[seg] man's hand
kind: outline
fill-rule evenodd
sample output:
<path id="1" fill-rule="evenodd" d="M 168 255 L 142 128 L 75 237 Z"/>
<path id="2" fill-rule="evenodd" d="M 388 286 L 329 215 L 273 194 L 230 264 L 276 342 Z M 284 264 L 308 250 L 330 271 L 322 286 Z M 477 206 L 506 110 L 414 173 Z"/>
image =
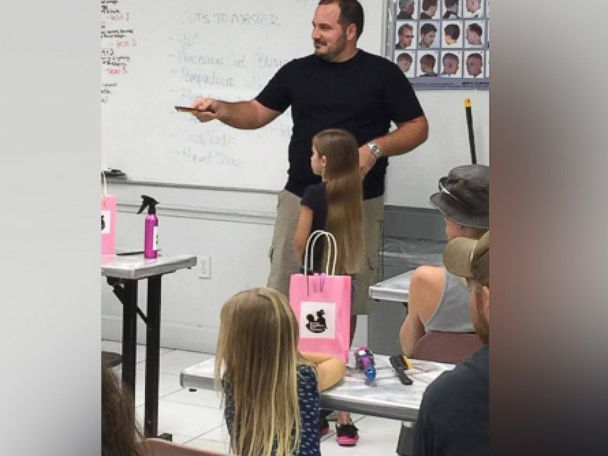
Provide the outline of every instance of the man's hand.
<path id="1" fill-rule="evenodd" d="M 377 160 L 367 144 L 363 144 L 359 149 L 359 168 L 362 180 L 374 165 Z"/>
<path id="2" fill-rule="evenodd" d="M 192 103 L 192 107 L 200 111 L 192 114 L 202 123 L 217 119 L 223 123 L 232 127 L 242 129 L 253 129 L 260 128 L 278 117 L 282 113 L 266 107 L 254 99 L 249 101 L 230 102 L 208 98 L 199 98 Z"/>
<path id="3" fill-rule="evenodd" d="M 193 114 L 199 121 L 204 123 L 213 120 L 218 119 L 218 112 L 220 105 L 220 101 L 208 98 L 199 98 L 194 101 L 191 106 L 194 108 L 205 112 L 198 112 Z"/>

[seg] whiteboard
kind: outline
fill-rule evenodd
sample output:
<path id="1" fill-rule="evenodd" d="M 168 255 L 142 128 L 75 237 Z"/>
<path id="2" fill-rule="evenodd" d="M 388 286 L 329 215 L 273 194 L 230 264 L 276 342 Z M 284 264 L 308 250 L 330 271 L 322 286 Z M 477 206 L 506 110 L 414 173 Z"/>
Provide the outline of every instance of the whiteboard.
<path id="1" fill-rule="evenodd" d="M 289 110 L 262 129 L 247 131 L 234 129 L 216 121 L 202 125 L 189 114 L 175 112 L 174 105 L 190 105 L 195 98 L 205 96 L 231 101 L 251 99 L 257 95 L 267 82 L 285 62 L 312 53 L 311 22 L 318 0 L 155 0 L 102 0 L 102 104 L 102 167 L 120 168 L 132 180 L 209 186 L 272 190 L 280 190 L 286 182 L 288 165 L 287 153 L 292 124 Z M 381 0 L 361 0 L 365 13 L 365 26 L 358 46 L 378 55 L 382 52 L 386 2 Z"/>

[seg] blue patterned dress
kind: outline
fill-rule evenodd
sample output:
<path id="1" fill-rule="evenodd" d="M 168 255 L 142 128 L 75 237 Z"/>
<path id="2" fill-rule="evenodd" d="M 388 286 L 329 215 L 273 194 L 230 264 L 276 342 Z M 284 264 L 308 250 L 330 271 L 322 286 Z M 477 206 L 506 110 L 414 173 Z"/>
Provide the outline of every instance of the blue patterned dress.
<path id="1" fill-rule="evenodd" d="M 301 438 L 299 450 L 293 456 L 316 456 L 320 455 L 319 414 L 319 408 L 320 402 L 316 374 L 312 366 L 302 364 L 298 366 L 298 392 L 301 421 Z M 226 382 L 225 389 L 225 407 L 224 411 L 227 426 L 229 431 L 232 429 L 232 424 L 234 416 L 234 404 L 233 393 L 228 381 Z"/>

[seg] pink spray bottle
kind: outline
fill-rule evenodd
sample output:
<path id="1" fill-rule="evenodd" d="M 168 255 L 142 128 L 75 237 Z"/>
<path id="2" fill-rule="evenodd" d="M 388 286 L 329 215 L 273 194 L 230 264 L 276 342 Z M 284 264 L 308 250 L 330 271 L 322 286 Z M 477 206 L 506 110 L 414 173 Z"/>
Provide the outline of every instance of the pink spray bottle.
<path id="1" fill-rule="evenodd" d="M 146 195 L 141 195 L 143 201 L 137 213 L 140 215 L 147 206 L 148 210 L 145 220 L 144 252 L 144 258 L 157 258 L 158 254 L 158 219 L 156 215 L 156 205 L 159 203 L 154 199 Z"/>

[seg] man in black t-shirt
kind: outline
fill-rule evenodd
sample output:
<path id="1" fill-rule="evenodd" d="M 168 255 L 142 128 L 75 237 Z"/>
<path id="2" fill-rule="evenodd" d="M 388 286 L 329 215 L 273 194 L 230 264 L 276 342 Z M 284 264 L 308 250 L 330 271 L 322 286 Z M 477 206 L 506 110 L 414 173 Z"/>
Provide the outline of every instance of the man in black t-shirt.
<path id="1" fill-rule="evenodd" d="M 454 370 L 443 373 L 434 382 L 429 385 L 424 394 L 415 428 L 413 456 L 440 456 L 465 455 L 474 456 L 489 455 L 489 324 L 490 302 L 489 271 L 489 255 L 490 235 L 488 230 L 479 240 L 460 237 L 450 240 L 444 252 L 444 264 L 447 270 L 457 276 L 466 278 L 469 291 L 469 310 L 476 333 L 485 345 L 469 359 L 458 364 Z"/>
<path id="2" fill-rule="evenodd" d="M 298 272 L 301 259 L 296 257 L 294 250 L 294 237 L 300 206 L 300 200 L 306 186 L 320 182 L 320 178 L 312 173 L 310 162 L 312 137 L 320 131 L 329 128 L 341 128 L 353 133 L 359 144 L 360 169 L 364 179 L 364 231 L 366 246 L 365 270 L 355 276 L 356 288 L 353 303 L 352 331 L 356 327 L 356 315 L 369 313 L 374 305 L 368 296 L 368 286 L 378 281 L 379 259 L 378 253 L 383 217 L 384 178 L 389 156 L 403 154 L 413 149 L 426 140 L 428 130 L 426 118 L 409 82 L 397 65 L 384 58 L 370 54 L 357 48 L 357 41 L 363 29 L 363 9 L 357 0 L 321 0 L 314 14 L 312 36 L 315 54 L 293 60 L 282 67 L 255 99 L 235 103 L 206 98 L 195 100 L 191 106 L 203 111 L 194 115 L 202 122 L 217 119 L 226 124 L 240 129 L 255 129 L 266 125 L 291 106 L 293 128 L 289 148 L 288 182 L 278 196 L 277 214 L 271 250 L 271 271 L 267 285 L 288 295 L 290 274 Z M 388 134 L 391 122 L 398 127 Z"/>

